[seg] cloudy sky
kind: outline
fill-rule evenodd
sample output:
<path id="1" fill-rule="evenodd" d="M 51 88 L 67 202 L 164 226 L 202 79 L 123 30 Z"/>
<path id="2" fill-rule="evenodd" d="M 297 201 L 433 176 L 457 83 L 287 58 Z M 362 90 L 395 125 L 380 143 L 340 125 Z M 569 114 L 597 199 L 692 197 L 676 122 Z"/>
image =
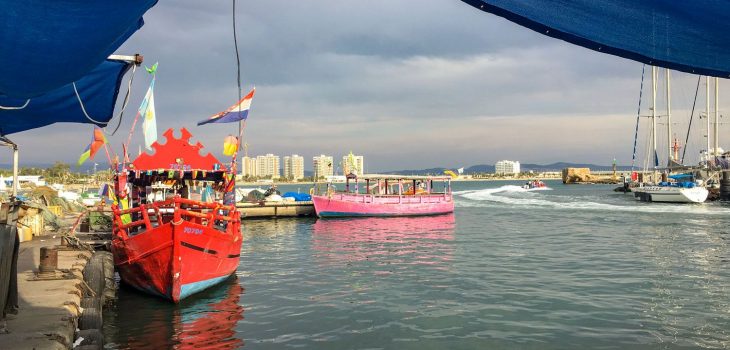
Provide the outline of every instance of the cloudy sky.
<path id="1" fill-rule="evenodd" d="M 348 0 L 264 1 L 237 1 L 238 35 L 244 93 L 255 85 L 257 90 L 245 132 L 250 154 L 304 155 L 307 169 L 311 169 L 311 157 L 322 153 L 339 157 L 351 151 L 364 155 L 367 171 L 492 164 L 503 158 L 543 164 L 559 161 L 610 164 L 614 157 L 622 164 L 630 164 L 642 64 L 584 49 L 541 35 L 456 0 L 373 0 L 365 2 Z M 146 25 L 117 51 L 121 54 L 143 53 L 147 65 L 160 61 L 155 91 L 158 131 L 184 125 L 216 155 L 221 154 L 223 137 L 236 131 L 234 124 L 195 126 L 196 122 L 225 109 L 237 100 L 235 55 L 233 45 L 230 1 L 162 1 L 145 15 Z M 92 127 L 67 123 L 13 135 L 21 147 L 21 162 L 75 161 L 86 145 Z M 676 72 L 672 74 L 674 126 L 683 140 L 698 78 Z M 118 134 L 109 139 L 117 150 L 126 138 L 133 117 L 149 83 L 149 76 L 141 71 L 136 73 L 131 102 Z M 703 141 L 703 130 L 695 129 L 688 153 L 694 157 Z M 704 89 L 702 85 L 698 108 L 704 111 Z M 134 139 L 139 143 L 142 137 L 138 130 Z M 658 106 L 664 106 L 662 95 Z"/>

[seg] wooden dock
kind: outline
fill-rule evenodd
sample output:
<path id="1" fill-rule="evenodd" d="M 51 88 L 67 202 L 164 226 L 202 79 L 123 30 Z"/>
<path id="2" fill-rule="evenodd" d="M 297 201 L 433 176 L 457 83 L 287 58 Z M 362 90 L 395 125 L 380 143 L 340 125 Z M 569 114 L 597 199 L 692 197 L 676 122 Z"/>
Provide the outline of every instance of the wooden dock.
<path id="1" fill-rule="evenodd" d="M 242 218 L 257 218 L 280 217 L 314 216 L 315 214 L 314 206 L 312 201 L 301 201 L 299 202 L 266 202 L 244 203 L 237 203 L 236 206 L 240 210 Z"/>

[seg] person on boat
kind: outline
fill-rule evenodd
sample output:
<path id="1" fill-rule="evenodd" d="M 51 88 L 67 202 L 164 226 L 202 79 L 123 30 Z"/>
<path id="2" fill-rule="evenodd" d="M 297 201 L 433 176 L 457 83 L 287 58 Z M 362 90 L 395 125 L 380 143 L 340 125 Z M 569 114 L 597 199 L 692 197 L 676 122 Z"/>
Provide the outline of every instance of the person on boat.
<path id="1" fill-rule="evenodd" d="M 414 190 L 412 186 L 412 185 L 408 184 L 406 190 L 402 193 L 405 195 L 412 195 L 414 194 Z"/>
<path id="2" fill-rule="evenodd" d="M 183 183 L 182 187 L 180 188 L 179 193 L 182 198 L 189 199 L 189 189 L 186 183 Z"/>

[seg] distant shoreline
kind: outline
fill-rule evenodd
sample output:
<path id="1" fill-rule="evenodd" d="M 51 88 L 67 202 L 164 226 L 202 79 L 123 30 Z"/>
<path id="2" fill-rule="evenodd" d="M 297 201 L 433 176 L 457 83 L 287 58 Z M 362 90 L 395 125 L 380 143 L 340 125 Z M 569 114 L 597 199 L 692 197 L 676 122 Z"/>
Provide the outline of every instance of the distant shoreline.
<path id="1" fill-rule="evenodd" d="M 542 180 L 540 181 L 549 180 L 561 180 L 561 177 L 535 177 L 515 178 L 500 177 L 496 178 L 490 178 L 486 179 L 482 178 L 475 179 L 471 178 L 451 179 L 452 182 L 477 182 L 500 181 L 519 181 Z M 237 186 L 258 187 L 269 187 L 272 185 L 314 185 L 316 182 L 298 182 L 279 181 L 272 183 L 246 182 L 237 183 Z M 321 181 L 316 183 L 327 183 L 323 181 Z"/>

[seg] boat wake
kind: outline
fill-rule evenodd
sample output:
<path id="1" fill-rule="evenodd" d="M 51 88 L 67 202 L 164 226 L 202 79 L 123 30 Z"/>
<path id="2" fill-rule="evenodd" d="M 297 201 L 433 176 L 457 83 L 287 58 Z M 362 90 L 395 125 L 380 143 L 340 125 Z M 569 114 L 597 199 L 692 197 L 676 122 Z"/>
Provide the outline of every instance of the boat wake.
<path id="1" fill-rule="evenodd" d="M 618 211 L 652 213 L 673 213 L 711 215 L 730 215 L 730 209 L 711 204 L 689 205 L 685 204 L 675 205 L 664 203 L 638 203 L 626 197 L 626 203 L 615 204 L 598 202 L 601 198 L 596 196 L 587 197 L 558 195 L 550 195 L 535 192 L 549 190 L 549 188 L 543 188 L 525 189 L 520 186 L 510 185 L 500 187 L 477 190 L 454 191 L 457 206 L 466 207 L 485 207 L 498 205 L 502 207 L 558 209 L 605 211 Z"/>

